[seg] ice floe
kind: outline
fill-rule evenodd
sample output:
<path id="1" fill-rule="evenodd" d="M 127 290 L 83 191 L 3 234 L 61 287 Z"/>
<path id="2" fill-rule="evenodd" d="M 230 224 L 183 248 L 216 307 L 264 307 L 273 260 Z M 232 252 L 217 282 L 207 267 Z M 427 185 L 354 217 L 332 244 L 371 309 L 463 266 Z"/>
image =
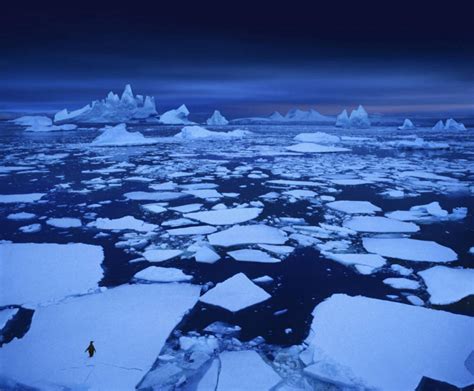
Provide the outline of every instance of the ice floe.
<path id="1" fill-rule="evenodd" d="M 58 228 L 77 228 L 82 226 L 82 223 L 80 219 L 76 218 L 62 217 L 64 218 L 50 218 L 46 220 L 46 224 Z"/>
<path id="2" fill-rule="evenodd" d="M 165 124 L 174 125 L 183 125 L 192 124 L 194 123 L 187 119 L 190 112 L 184 104 L 179 107 L 179 108 L 167 111 L 161 115 L 159 119 L 161 123 Z"/>
<path id="3" fill-rule="evenodd" d="M 150 266 L 134 275 L 134 279 L 152 282 L 159 282 L 163 283 L 188 281 L 192 279 L 192 276 L 185 274 L 182 270 L 175 268 L 169 268 L 154 266 Z"/>
<path id="4" fill-rule="evenodd" d="M 9 320 L 11 320 L 18 312 L 18 308 L 8 308 L 4 309 L 0 309 L 0 331 L 5 328 L 5 327 Z"/>
<path id="5" fill-rule="evenodd" d="M 350 214 L 373 214 L 382 211 L 382 209 L 368 201 L 359 201 L 341 200 L 329 202 L 324 205 L 338 211 Z"/>
<path id="6" fill-rule="evenodd" d="M 249 262 L 268 263 L 276 263 L 280 262 L 280 259 L 272 257 L 267 253 L 263 251 L 252 249 L 241 249 L 243 250 L 238 250 L 227 252 L 231 257 L 237 261 Z"/>
<path id="7" fill-rule="evenodd" d="M 234 226 L 228 229 L 209 235 L 208 239 L 211 245 L 227 247 L 245 244 L 274 244 L 278 245 L 283 244 L 287 241 L 287 235 L 282 230 L 262 224 L 263 225 L 254 225 Z"/>
<path id="8" fill-rule="evenodd" d="M 251 132 L 243 130 L 238 129 L 230 131 L 224 132 L 211 131 L 202 127 L 194 125 L 196 126 L 186 126 L 177 134 L 174 137 L 181 139 L 189 140 L 196 139 L 229 139 L 242 138 L 248 136 Z"/>
<path id="9" fill-rule="evenodd" d="M 107 390 L 131 390 L 151 368 L 169 335 L 188 310 L 193 307 L 199 296 L 200 287 L 188 284 L 136 284 L 122 286 L 100 293 L 71 298 L 59 304 L 41 308 L 35 311 L 29 331 L 23 338 L 14 340 L 0 349 L 0 359 L 3 377 L 13 379 L 26 385 L 44 390 L 70 389 Z M 90 359 L 84 351 L 92 339 L 98 352 Z"/>
<path id="10" fill-rule="evenodd" d="M 257 218 L 261 214 L 262 210 L 261 208 L 230 208 L 232 209 L 212 210 L 208 211 L 196 212 L 184 214 L 184 217 L 187 218 L 200 221 L 200 222 L 213 225 L 226 225 L 242 223 Z"/>
<path id="11" fill-rule="evenodd" d="M 404 278 L 387 278 L 383 280 L 383 283 L 387 284 L 396 289 L 402 289 L 415 290 L 420 288 L 420 285 L 418 281 L 410 279 Z"/>
<path id="12" fill-rule="evenodd" d="M 388 233 L 415 232 L 419 231 L 419 227 L 414 223 L 395 220 L 389 218 L 378 216 L 356 216 L 344 222 L 343 226 L 352 230 L 360 232 L 375 232 Z"/>
<path id="13" fill-rule="evenodd" d="M 211 234 L 217 231 L 215 227 L 207 225 L 202 225 L 204 226 L 197 226 L 171 229 L 167 230 L 168 235 L 177 236 L 198 235 L 202 235 Z"/>
<path id="14" fill-rule="evenodd" d="M 443 263 L 457 260 L 457 254 L 451 249 L 441 245 L 433 241 L 429 241 L 403 238 L 392 238 L 388 239 L 378 238 L 363 238 L 363 247 L 369 252 L 378 254 L 382 256 L 410 261 Z"/>
<path id="15" fill-rule="evenodd" d="M 385 258 L 377 254 L 351 253 L 333 253 L 325 251 L 322 254 L 326 257 L 337 262 L 347 266 L 354 266 L 359 273 L 364 274 L 372 274 L 375 270 L 384 266 L 386 262 Z"/>
<path id="16" fill-rule="evenodd" d="M 206 124 L 210 126 L 218 126 L 227 125 L 229 122 L 220 112 L 219 110 L 215 110 L 210 118 L 207 119 Z"/>
<path id="17" fill-rule="evenodd" d="M 35 218 L 36 216 L 35 214 L 26 212 L 19 212 L 17 213 L 12 213 L 7 216 L 7 219 L 12 220 L 19 221 L 30 220 Z"/>
<path id="18" fill-rule="evenodd" d="M 470 295 L 474 295 L 474 269 L 456 268 L 451 268 L 443 266 L 436 266 L 417 273 L 423 278 L 430 296 L 430 301 L 432 304 L 443 305 L 454 303 Z"/>
<path id="19" fill-rule="evenodd" d="M 101 230 L 132 230 L 142 232 L 147 232 L 155 230 L 158 226 L 158 225 L 147 223 L 132 216 L 125 216 L 120 218 L 115 219 L 103 218 L 99 218 L 92 222 L 86 225 L 89 227 L 92 227 Z"/>
<path id="20" fill-rule="evenodd" d="M 218 254 L 212 249 L 207 246 L 201 246 L 196 250 L 194 255 L 196 262 L 205 263 L 211 264 L 216 262 L 220 259 L 220 255 Z"/>
<path id="21" fill-rule="evenodd" d="M 313 133 L 301 133 L 295 136 L 293 140 L 305 143 L 328 144 L 332 144 L 340 142 L 341 140 L 339 136 L 333 135 L 327 133 L 319 132 Z"/>
<path id="22" fill-rule="evenodd" d="M 131 146 L 146 145 L 155 144 L 159 141 L 155 138 L 147 138 L 143 136 L 140 132 L 130 132 L 128 131 L 125 123 L 123 123 L 113 126 L 108 126 L 104 128 L 103 133 L 93 140 L 90 145 L 97 147 L 108 147 Z"/>
<path id="23" fill-rule="evenodd" d="M 337 147 L 304 142 L 306 143 L 301 143 L 286 147 L 286 149 L 293 152 L 306 153 L 328 153 L 343 152 L 347 152 L 351 149 L 341 147 Z"/>
<path id="24" fill-rule="evenodd" d="M 163 249 L 151 249 L 144 252 L 143 256 L 147 261 L 152 262 L 162 262 L 177 257 L 183 253 L 181 250 Z"/>
<path id="25" fill-rule="evenodd" d="M 462 220 L 467 216 L 467 208 L 463 207 L 453 208 L 452 214 L 441 208 L 439 202 L 433 202 L 425 205 L 417 205 L 412 207 L 407 211 L 395 211 L 386 213 L 385 215 L 390 218 L 402 221 L 413 221 L 426 222 Z"/>
<path id="26" fill-rule="evenodd" d="M 221 368 L 219 374 L 216 391 L 258 390 L 265 391 L 273 390 L 276 385 L 282 380 L 278 374 L 260 357 L 258 353 L 253 350 L 242 350 L 240 351 L 226 351 L 221 353 L 219 357 L 221 364 Z"/>
<path id="27" fill-rule="evenodd" d="M 31 193 L 27 194 L 10 194 L 6 195 L 0 194 L 0 203 L 32 203 L 38 201 L 43 198 L 46 194 L 44 193 Z"/>
<path id="28" fill-rule="evenodd" d="M 103 274 L 101 264 L 104 258 L 102 247 L 98 246 L 78 243 L 65 244 L 43 243 L 2 243 L 0 247 L 0 267 L 2 275 L 2 295 L 0 295 L 0 305 L 8 305 L 13 304 L 31 306 L 59 301 L 68 296 L 82 294 L 98 288 L 98 283 L 101 279 Z"/>
<path id="29" fill-rule="evenodd" d="M 447 143 L 434 142 L 430 141 L 425 141 L 423 138 L 417 137 L 412 140 L 406 140 L 408 139 L 389 141 L 384 144 L 396 148 L 410 150 L 442 150 L 449 149 L 450 145 Z"/>
<path id="30" fill-rule="evenodd" d="M 70 112 L 66 109 L 62 110 L 55 114 L 54 119 L 54 123 L 62 123 L 68 121 L 79 123 L 112 123 L 127 122 L 133 119 L 142 119 L 157 115 L 155 104 L 154 97 L 138 95 L 134 96 L 131 86 L 127 84 L 120 98 L 117 94 L 110 92 L 104 100 L 97 100 L 79 109 Z"/>
<path id="31" fill-rule="evenodd" d="M 358 296 L 352 297 L 342 294 L 335 294 L 318 305 L 313 312 L 313 321 L 310 334 L 306 342 L 309 346 L 308 352 L 310 365 L 304 369 L 309 376 L 344 387 L 360 389 L 397 390 L 415 390 L 424 376 L 461 387 L 466 387 L 474 382 L 474 374 L 468 370 L 464 363 L 473 349 L 471 341 L 474 319 L 468 317 L 420 307 Z"/>
<path id="32" fill-rule="evenodd" d="M 255 284 L 243 273 L 238 273 L 224 281 L 219 283 L 214 287 L 201 296 L 199 300 L 207 304 L 209 304 L 224 308 L 232 312 L 236 312 L 257 304 L 267 300 L 271 297 L 267 292 Z"/>

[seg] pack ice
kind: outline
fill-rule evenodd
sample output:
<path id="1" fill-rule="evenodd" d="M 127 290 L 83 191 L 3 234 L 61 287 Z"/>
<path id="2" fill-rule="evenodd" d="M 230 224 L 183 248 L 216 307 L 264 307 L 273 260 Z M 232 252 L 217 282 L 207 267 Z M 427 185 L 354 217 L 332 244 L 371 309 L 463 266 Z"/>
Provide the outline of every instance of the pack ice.
<path id="1" fill-rule="evenodd" d="M 308 352 L 310 365 L 304 369 L 307 374 L 321 380 L 333 383 L 344 388 L 388 390 L 392 391 L 407 390 L 415 390 L 423 377 L 427 377 L 451 384 L 457 387 L 464 387 L 474 383 L 474 373 L 470 372 L 464 363 L 474 348 L 472 333 L 474 326 L 474 319 L 466 316 L 409 305 L 369 298 L 361 296 L 353 297 L 343 294 L 334 294 L 316 307 L 313 312 L 313 319 L 310 335 L 305 342 L 309 345 Z"/>

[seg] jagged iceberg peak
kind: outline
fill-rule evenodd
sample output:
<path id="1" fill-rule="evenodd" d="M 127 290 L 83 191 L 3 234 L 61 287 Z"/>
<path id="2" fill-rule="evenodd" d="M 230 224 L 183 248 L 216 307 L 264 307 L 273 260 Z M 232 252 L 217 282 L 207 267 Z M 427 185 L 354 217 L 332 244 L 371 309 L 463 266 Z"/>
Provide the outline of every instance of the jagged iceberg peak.
<path id="1" fill-rule="evenodd" d="M 212 125 L 216 126 L 221 125 L 227 125 L 229 122 L 220 112 L 219 110 L 215 110 L 213 114 L 210 118 L 207 119 L 206 124 L 208 125 Z"/>
<path id="2" fill-rule="evenodd" d="M 159 119 L 161 123 L 173 125 L 174 124 L 183 124 L 187 125 L 190 124 L 194 124 L 193 122 L 189 121 L 187 117 L 190 113 L 186 106 L 187 105 L 182 104 L 179 108 L 167 111 L 161 115 Z"/>
<path id="3" fill-rule="evenodd" d="M 406 118 L 403 123 L 403 125 L 399 126 L 398 129 L 401 130 L 411 130 L 416 129 L 416 127 L 410 119 Z"/>
<path id="4" fill-rule="evenodd" d="M 338 127 L 349 128 L 350 126 L 350 122 L 348 114 L 346 109 L 344 109 L 337 117 L 335 126 Z"/>
<path id="5" fill-rule="evenodd" d="M 359 105 L 357 109 L 353 109 L 349 117 L 346 108 L 337 116 L 336 123 L 336 127 L 352 128 L 361 129 L 369 128 L 371 124 L 368 114 L 362 105 Z"/>
<path id="6" fill-rule="evenodd" d="M 369 128 L 371 124 L 369 119 L 368 114 L 361 104 L 359 107 L 351 112 L 351 114 L 349 118 L 350 122 L 350 127 L 355 128 L 363 129 L 365 128 Z"/>
<path id="7" fill-rule="evenodd" d="M 109 92 L 105 99 L 101 100 L 96 100 L 80 109 L 70 112 L 66 109 L 59 111 L 54 118 L 54 122 L 58 123 L 62 123 L 66 121 L 70 122 L 85 123 L 113 123 L 126 122 L 136 119 L 143 119 L 157 115 L 154 98 L 149 96 L 144 97 L 141 95 L 134 96 L 133 91 L 130 84 L 127 84 L 121 96 L 113 92 Z"/>
<path id="8" fill-rule="evenodd" d="M 285 117 L 281 115 L 278 111 L 276 111 L 270 115 L 269 118 L 270 120 L 275 121 L 284 121 Z"/>
<path id="9" fill-rule="evenodd" d="M 461 131 L 466 130 L 466 129 L 465 125 L 461 123 L 454 120 L 454 119 L 451 118 L 447 120 L 445 125 L 442 120 L 440 120 L 433 126 L 432 130 L 439 131 L 446 130 L 450 130 Z"/>

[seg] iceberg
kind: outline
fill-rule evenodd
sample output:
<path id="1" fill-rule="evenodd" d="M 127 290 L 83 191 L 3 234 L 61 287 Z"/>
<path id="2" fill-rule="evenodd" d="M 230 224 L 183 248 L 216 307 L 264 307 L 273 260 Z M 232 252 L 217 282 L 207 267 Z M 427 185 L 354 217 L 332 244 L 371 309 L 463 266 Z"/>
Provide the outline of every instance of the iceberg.
<path id="1" fill-rule="evenodd" d="M 114 123 L 127 122 L 131 120 L 144 119 L 157 115 L 154 98 L 149 96 L 144 97 L 141 95 L 134 96 L 130 84 L 127 84 L 120 98 L 116 93 L 110 92 L 104 100 L 96 100 L 80 109 L 70 112 L 65 108 L 54 115 L 54 123 L 63 123 L 67 121 L 78 123 Z"/>
<path id="2" fill-rule="evenodd" d="M 286 120 L 285 119 L 285 117 L 281 115 L 277 110 L 268 117 L 271 121 L 277 121 L 277 122 Z"/>
<path id="3" fill-rule="evenodd" d="M 401 126 L 398 127 L 399 130 L 412 130 L 417 129 L 411 120 L 406 118 Z"/>
<path id="4" fill-rule="evenodd" d="M 474 295 L 474 269 L 456 268 L 451 268 L 443 266 L 435 266 L 418 273 L 423 279 L 427 287 L 427 290 L 430 295 L 430 303 L 437 305 L 445 305 L 454 303 L 470 295 Z"/>
<path id="5" fill-rule="evenodd" d="M 405 390 L 415 390 L 424 376 L 451 384 L 459 388 L 466 387 L 474 382 L 474 373 L 470 372 L 465 362 L 473 350 L 473 344 L 465 342 L 473 340 L 474 318 L 441 311 L 360 296 L 353 297 L 343 294 L 336 294 L 317 305 L 313 312 L 313 319 L 310 334 L 306 341 L 309 347 L 305 352 L 305 359 L 310 365 L 305 368 L 305 373 L 318 379 L 352 389 L 372 389 L 392 391 Z"/>
<path id="6" fill-rule="evenodd" d="M 439 131 L 441 131 L 445 129 L 445 128 L 444 124 L 442 120 L 440 120 L 433 126 L 432 130 Z"/>
<path id="7" fill-rule="evenodd" d="M 344 109 L 337 117 L 335 126 L 337 127 L 348 128 L 350 127 L 350 120 L 346 109 Z"/>
<path id="8" fill-rule="evenodd" d="M 189 121 L 187 117 L 190 113 L 186 106 L 183 103 L 179 108 L 167 111 L 160 116 L 159 121 L 164 124 L 175 125 L 183 125 L 193 124 L 193 122 Z"/>
<path id="9" fill-rule="evenodd" d="M 446 121 L 445 130 L 463 131 L 467 129 L 466 128 L 463 123 L 458 122 L 451 118 Z"/>
<path id="10" fill-rule="evenodd" d="M 61 131 L 68 131 L 77 129 L 77 125 L 71 124 L 53 125 L 53 121 L 49 117 L 43 116 L 24 116 L 18 118 L 11 121 L 17 125 L 26 126 L 25 131 L 38 132 Z"/>
<path id="11" fill-rule="evenodd" d="M 97 147 L 131 146 L 146 145 L 155 144 L 159 141 L 155 138 L 147 138 L 143 136 L 140 132 L 131 132 L 127 131 L 126 124 L 122 123 L 114 126 L 107 126 L 103 129 L 103 133 L 93 140 L 90 145 Z"/>
<path id="12" fill-rule="evenodd" d="M 229 122 L 220 112 L 219 110 L 215 110 L 211 117 L 207 119 L 206 124 L 210 126 L 216 126 L 227 125 Z"/>
<path id="13" fill-rule="evenodd" d="M 251 134 L 251 132 L 243 130 L 238 129 L 226 132 L 221 132 L 209 131 L 209 130 L 199 126 L 186 126 L 177 134 L 174 137 L 186 140 L 201 139 L 225 139 L 242 138 Z"/>
<path id="14" fill-rule="evenodd" d="M 224 281 L 219 283 L 214 287 L 201 296 L 199 300 L 204 303 L 224 308 L 232 312 L 236 312 L 257 304 L 267 300 L 271 297 L 266 291 L 255 284 L 243 273 L 238 273 Z"/>
<path id="15" fill-rule="evenodd" d="M 297 109 L 291 109 L 284 117 L 285 121 L 292 122 L 324 122 L 333 121 L 330 117 L 322 115 L 317 111 L 311 109 L 308 111 Z"/>
<path id="16" fill-rule="evenodd" d="M 351 112 L 351 114 L 349 118 L 350 126 L 351 128 L 362 129 L 369 128 L 371 124 L 367 113 L 361 104 L 359 107 Z"/>

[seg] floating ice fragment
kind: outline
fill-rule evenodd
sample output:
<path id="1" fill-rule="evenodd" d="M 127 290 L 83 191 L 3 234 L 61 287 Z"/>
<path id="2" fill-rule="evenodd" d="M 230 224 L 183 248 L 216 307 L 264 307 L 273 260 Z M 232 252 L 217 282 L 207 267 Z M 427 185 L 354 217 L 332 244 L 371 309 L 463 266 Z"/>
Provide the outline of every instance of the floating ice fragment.
<path id="1" fill-rule="evenodd" d="M 371 232 L 392 233 L 411 232 L 415 232 L 419 231 L 419 227 L 415 223 L 410 223 L 394 220 L 385 217 L 377 216 L 357 216 L 352 218 L 349 220 L 344 222 L 344 227 L 360 232 Z"/>
<path id="2" fill-rule="evenodd" d="M 247 225 L 243 226 L 235 226 L 208 236 L 208 240 L 212 245 L 228 247 L 236 245 L 249 244 L 284 244 L 287 240 L 286 234 L 282 231 L 276 228 L 265 225 Z"/>
<path id="3" fill-rule="evenodd" d="M 190 213 L 184 215 L 184 217 L 200 221 L 200 222 L 213 225 L 226 225 L 242 223 L 250 220 L 254 219 L 259 216 L 262 211 L 262 208 L 234 208 L 228 209 L 206 211 Z"/>
<path id="4" fill-rule="evenodd" d="M 175 268 L 167 268 L 155 266 L 150 266 L 134 275 L 134 279 L 155 282 L 160 282 L 164 283 L 173 282 L 179 282 L 188 281 L 192 279 L 193 277 L 184 273 L 184 272 L 179 269 Z"/>

